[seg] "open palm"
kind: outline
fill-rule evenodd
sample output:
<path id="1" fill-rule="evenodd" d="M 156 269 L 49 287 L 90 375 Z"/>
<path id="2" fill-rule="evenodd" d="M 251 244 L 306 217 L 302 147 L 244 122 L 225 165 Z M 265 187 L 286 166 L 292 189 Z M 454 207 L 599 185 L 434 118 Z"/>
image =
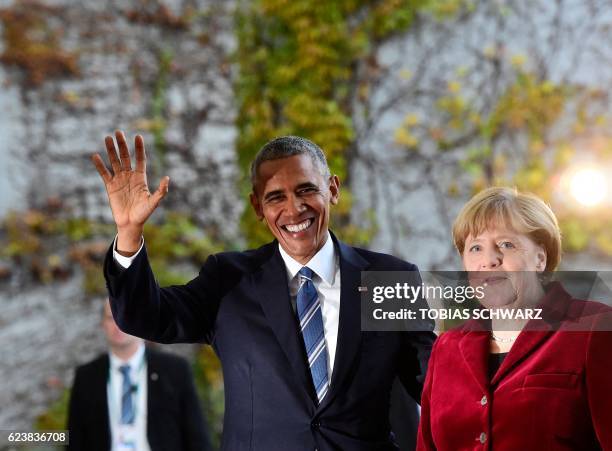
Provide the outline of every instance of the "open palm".
<path id="1" fill-rule="evenodd" d="M 137 235 L 141 233 L 143 225 L 159 204 L 168 191 L 169 177 L 163 177 L 157 190 L 153 193 L 149 191 L 146 172 L 146 155 L 143 138 L 139 134 L 135 138 L 135 151 L 136 167 L 132 170 L 130 155 L 124 132 L 116 131 L 115 136 L 119 150 L 118 156 L 114 140 L 110 135 L 105 138 L 106 147 L 112 170 L 112 174 L 108 169 L 99 154 L 93 155 L 92 160 L 104 182 L 113 216 L 118 230 L 133 230 Z"/>

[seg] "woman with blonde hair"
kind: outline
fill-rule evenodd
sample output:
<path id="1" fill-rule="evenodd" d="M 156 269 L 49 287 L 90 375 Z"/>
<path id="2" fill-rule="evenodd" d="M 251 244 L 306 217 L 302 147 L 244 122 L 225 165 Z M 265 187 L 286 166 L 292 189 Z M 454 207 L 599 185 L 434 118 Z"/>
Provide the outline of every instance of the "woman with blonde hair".
<path id="1" fill-rule="evenodd" d="M 474 321 L 442 334 L 434 344 L 422 397 L 422 413 L 417 446 L 418 450 L 579 450 L 612 449 L 612 359 L 609 354 L 612 347 L 611 308 L 603 304 L 573 299 L 559 282 L 548 282 L 544 275 L 555 270 L 561 258 L 561 237 L 557 221 L 551 209 L 538 197 L 503 187 L 494 187 L 478 193 L 463 208 L 453 225 L 453 238 L 470 283 L 482 285 L 485 295 L 480 302 L 485 309 L 521 308 L 542 305 L 546 319 L 515 321 L 512 325 L 492 319 L 485 328 L 474 327 Z"/>

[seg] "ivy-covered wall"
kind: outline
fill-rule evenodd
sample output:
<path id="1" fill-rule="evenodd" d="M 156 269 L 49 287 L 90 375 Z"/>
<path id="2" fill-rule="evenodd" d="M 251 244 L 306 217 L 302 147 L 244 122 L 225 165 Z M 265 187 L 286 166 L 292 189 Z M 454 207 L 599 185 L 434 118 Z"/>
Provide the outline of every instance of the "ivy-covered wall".
<path id="1" fill-rule="evenodd" d="M 610 92 L 612 70 L 599 62 L 608 55 L 609 30 L 605 23 L 606 2 L 580 1 L 373 0 L 369 1 L 243 0 L 232 2 L 161 0 L 113 2 L 103 8 L 94 0 L 71 2 L 16 1 L 0 9 L 0 81 L 18 93 L 17 108 L 6 112 L 16 124 L 13 155 L 28 182 L 23 205 L 3 217 L 0 232 L 0 325 L 0 349 L 15 356 L 0 363 L 3 389 L 20 378 L 19 390 L 2 390 L 0 425 L 25 427 L 37 420 L 40 428 L 62 424 L 72 367 L 104 348 L 97 329 L 98 308 L 89 302 L 105 294 L 99 265 L 114 233 L 103 187 L 87 157 L 102 148 L 102 137 L 117 128 L 143 133 L 148 146 L 152 186 L 166 173 L 171 177 L 170 192 L 144 234 L 160 284 L 187 282 L 209 253 L 258 245 L 272 238 L 247 205 L 249 163 L 261 145 L 277 135 L 298 134 L 313 140 L 325 150 L 332 170 L 342 179 L 341 204 L 333 210 L 332 227 L 344 241 L 398 254 L 425 269 L 456 269 L 457 260 L 449 238 L 450 223 L 463 202 L 479 189 L 492 184 L 511 184 L 537 193 L 550 202 L 562 222 L 567 265 L 578 255 L 591 265 L 604 265 L 612 254 L 611 202 L 592 208 L 576 205 L 564 189 L 562 179 L 570 168 L 590 161 L 610 175 L 612 157 Z M 197 383 L 218 444 L 224 394 L 219 364 L 207 347 L 193 352 Z M 32 357 L 36 351 L 48 357 L 61 353 L 62 359 Z M 16 353 L 15 343 L 30 343 Z"/>

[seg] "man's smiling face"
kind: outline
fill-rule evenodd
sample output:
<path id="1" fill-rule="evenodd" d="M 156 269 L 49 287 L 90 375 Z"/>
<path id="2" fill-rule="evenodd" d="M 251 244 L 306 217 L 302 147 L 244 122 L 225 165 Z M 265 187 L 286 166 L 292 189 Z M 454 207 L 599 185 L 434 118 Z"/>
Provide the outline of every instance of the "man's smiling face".
<path id="1" fill-rule="evenodd" d="M 337 176 L 325 176 L 307 153 L 288 157 L 265 161 L 258 167 L 255 188 L 249 199 L 259 219 L 265 219 L 270 230 L 285 251 L 298 262 L 306 264 L 324 244 L 327 236 L 330 209 L 330 205 L 338 203 L 339 183 Z"/>

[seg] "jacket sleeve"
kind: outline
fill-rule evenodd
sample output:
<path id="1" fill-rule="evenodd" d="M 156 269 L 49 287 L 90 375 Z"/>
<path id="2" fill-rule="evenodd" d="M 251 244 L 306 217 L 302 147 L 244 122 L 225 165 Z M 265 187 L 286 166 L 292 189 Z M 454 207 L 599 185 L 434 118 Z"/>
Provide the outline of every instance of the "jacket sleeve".
<path id="1" fill-rule="evenodd" d="M 126 333 L 159 343 L 198 342 L 211 343 L 213 334 L 213 328 L 220 300 L 219 287 L 219 270 L 216 256 L 212 255 L 208 258 L 196 278 L 184 285 L 160 288 L 155 278 L 150 265 L 145 246 L 127 269 L 122 268 L 114 261 L 111 246 L 104 261 L 104 271 L 113 315 L 119 327 Z"/>
<path id="2" fill-rule="evenodd" d="M 402 333 L 403 338 L 402 349 L 402 357 L 399 366 L 399 377 L 404 387 L 416 402 L 420 403 L 421 395 L 422 390 L 433 344 L 437 336 L 433 333 L 434 325 L 433 321 L 416 319 L 414 320 L 408 320 L 405 326 L 407 331 Z M 413 272 L 416 275 L 410 277 L 410 282 L 418 285 L 423 282 L 416 266 L 411 264 L 406 270 Z M 423 297 L 417 299 L 413 309 L 417 311 L 428 308 L 427 303 Z"/>
<path id="3" fill-rule="evenodd" d="M 436 344 L 434 344 L 431 355 L 428 367 L 421 399 L 421 414 L 417 437 L 417 451 L 429 451 L 436 450 L 431 430 L 431 402 L 430 404 L 432 387 L 435 379 L 435 356 Z"/>
<path id="4" fill-rule="evenodd" d="M 612 348 L 612 313 L 608 310 L 599 316 L 594 328 L 590 334 L 586 360 L 586 382 L 588 402 L 594 430 L 600 445 L 601 449 L 612 449 L 612 390 L 610 380 L 612 372 L 612 360 L 609 355 Z"/>
<path id="5" fill-rule="evenodd" d="M 86 449 L 86 446 L 84 432 L 84 426 L 81 421 L 83 414 L 79 404 L 79 400 L 82 399 L 81 394 L 81 379 L 79 369 L 77 368 L 70 394 L 67 424 L 67 428 L 69 432 L 69 443 L 66 448 L 67 451 L 76 451 Z"/>

